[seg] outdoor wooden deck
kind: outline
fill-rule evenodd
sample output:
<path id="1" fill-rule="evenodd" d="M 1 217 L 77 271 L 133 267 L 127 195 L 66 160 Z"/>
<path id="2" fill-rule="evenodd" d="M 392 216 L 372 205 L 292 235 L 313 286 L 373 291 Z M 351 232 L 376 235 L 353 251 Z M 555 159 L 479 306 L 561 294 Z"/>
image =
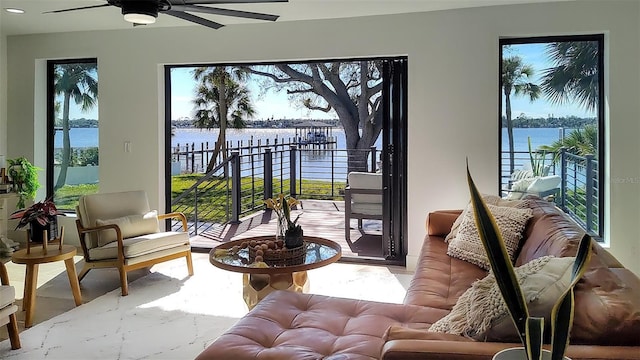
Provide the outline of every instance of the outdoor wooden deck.
<path id="1" fill-rule="evenodd" d="M 302 199 L 300 209 L 292 211 L 292 216 L 302 213 L 298 222 L 304 230 L 305 235 L 311 235 L 325 238 L 336 242 L 342 246 L 343 257 L 356 258 L 382 258 L 382 225 L 381 221 L 369 220 L 364 220 L 364 226 L 366 233 L 362 234 L 357 228 L 357 220 L 351 220 L 351 244 L 347 243 L 344 234 L 344 202 L 327 200 L 306 200 Z M 223 242 L 255 236 L 272 235 L 276 230 L 276 219 L 266 212 L 260 213 L 244 218 L 240 224 L 229 224 L 213 232 L 209 232 L 204 236 L 199 235 L 191 237 L 191 244 L 195 251 L 205 251 Z"/>

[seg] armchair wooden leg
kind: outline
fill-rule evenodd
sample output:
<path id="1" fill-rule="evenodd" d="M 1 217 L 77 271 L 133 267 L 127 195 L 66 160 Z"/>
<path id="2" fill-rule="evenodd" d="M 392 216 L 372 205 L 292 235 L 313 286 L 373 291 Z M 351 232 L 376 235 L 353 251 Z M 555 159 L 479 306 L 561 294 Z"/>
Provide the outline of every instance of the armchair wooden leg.
<path id="1" fill-rule="evenodd" d="M 9 335 L 11 347 L 13 350 L 20 349 L 21 345 L 18 331 L 16 314 L 14 313 L 9 316 L 9 322 L 7 325 L 7 330 Z"/>
<path id="2" fill-rule="evenodd" d="M 78 282 L 81 282 L 82 280 L 92 268 L 90 267 L 85 263 L 82 270 L 81 271 L 78 276 Z"/>
<path id="3" fill-rule="evenodd" d="M 189 276 L 193 276 L 194 275 L 192 258 L 191 253 L 190 251 L 186 256 L 188 271 Z"/>
<path id="4" fill-rule="evenodd" d="M 127 296 L 128 294 L 128 285 L 127 274 L 124 268 L 120 267 L 119 266 L 120 277 L 122 293 L 122 296 Z"/>

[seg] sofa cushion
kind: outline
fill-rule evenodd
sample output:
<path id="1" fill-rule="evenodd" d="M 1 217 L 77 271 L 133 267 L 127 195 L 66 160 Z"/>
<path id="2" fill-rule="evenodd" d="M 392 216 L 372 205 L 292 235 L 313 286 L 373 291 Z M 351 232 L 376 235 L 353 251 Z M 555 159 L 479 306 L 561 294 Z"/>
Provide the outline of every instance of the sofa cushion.
<path id="1" fill-rule="evenodd" d="M 181 246 L 189 243 L 189 236 L 187 232 L 158 232 L 125 239 L 123 240 L 124 250 L 124 255 L 125 259 L 136 257 L 146 254 L 162 250 Z M 118 256 L 118 242 L 112 242 L 100 247 L 89 249 L 90 258 L 93 260 L 116 259 Z"/>
<path id="2" fill-rule="evenodd" d="M 129 215 L 112 219 L 96 219 L 96 226 L 110 225 L 113 224 L 118 226 L 121 232 L 123 239 L 157 232 L 159 231 L 159 227 L 157 215 L 157 211 L 153 210 L 144 214 Z M 117 240 L 116 231 L 111 229 L 101 231 L 98 235 L 98 246 L 103 246 L 109 243 Z"/>
<path id="3" fill-rule="evenodd" d="M 484 341 L 518 341 L 517 330 L 512 321 L 493 274 L 491 272 L 486 278 L 477 281 L 462 295 L 450 313 L 431 326 L 429 331 L 461 335 Z M 528 303 L 529 313 L 533 316 L 545 317 L 545 324 L 550 324 L 549 316 L 560 295 L 570 286 L 572 266 L 576 258 L 571 257 L 559 258 L 546 256 L 536 259 L 520 267 L 516 268 L 515 272 L 524 295 Z"/>
<path id="4" fill-rule="evenodd" d="M 401 304 L 393 304 L 296 293 L 288 291 L 277 291 L 270 294 L 261 301 L 229 330 L 218 338 L 195 359 L 199 360 L 210 359 L 258 360 L 265 359 L 351 359 L 370 360 L 379 359 L 387 328 L 393 325 L 425 330 L 442 315 L 442 311 L 426 307 Z"/>
<path id="5" fill-rule="evenodd" d="M 483 199 L 486 204 L 491 205 L 507 207 L 512 207 L 525 209 L 528 208 L 528 204 L 520 200 L 516 200 L 504 199 L 494 195 L 482 194 Z M 457 234 L 459 227 L 467 212 L 473 211 L 472 205 L 470 201 L 463 211 L 458 217 L 453 224 L 450 231 L 445 238 L 445 241 L 448 242 L 454 238 Z"/>
<path id="6" fill-rule="evenodd" d="M 449 242 L 447 253 L 450 256 L 458 258 L 462 260 L 468 261 L 484 269 L 490 269 L 489 261 L 479 236 L 478 230 L 476 225 L 473 211 L 468 211 L 465 214 L 457 234 L 455 238 Z M 487 205 L 489 210 L 494 217 L 502 236 L 507 251 L 512 261 L 514 260 L 526 223 L 532 216 L 532 211 L 528 209 L 521 209 L 510 207 L 503 207 Z"/>
<path id="7" fill-rule="evenodd" d="M 473 282 L 487 275 L 487 271 L 466 261 L 451 257 L 446 254 L 447 245 L 444 241 L 443 237 L 430 235 L 425 238 L 418 260 L 415 271 L 405 296 L 404 303 L 441 309 L 443 310 L 442 317 L 452 309 L 460 296 L 470 287 Z"/>
<path id="8" fill-rule="evenodd" d="M 577 344 L 626 345 L 640 345 L 640 280 L 634 275 L 621 278 L 621 274 L 630 273 L 628 269 L 610 269 L 609 265 L 617 266 L 603 247 L 593 244 L 591 260 L 587 269 L 575 288 L 575 299 L 576 303 L 571 342 Z M 515 264 L 517 266 L 542 256 L 551 255 L 558 257 L 575 256 L 580 241 L 585 232 L 552 203 L 538 198 L 529 198 L 529 203 L 534 215 L 527 226 L 525 233 L 526 240 L 522 245 Z"/>

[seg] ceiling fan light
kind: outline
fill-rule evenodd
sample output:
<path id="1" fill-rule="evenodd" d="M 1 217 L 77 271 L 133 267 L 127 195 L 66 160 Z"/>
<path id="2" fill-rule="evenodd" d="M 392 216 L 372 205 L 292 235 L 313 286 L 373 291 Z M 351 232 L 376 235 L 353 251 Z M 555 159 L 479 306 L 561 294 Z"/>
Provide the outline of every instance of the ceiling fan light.
<path id="1" fill-rule="evenodd" d="M 156 19 L 156 17 L 148 14 L 138 13 L 127 13 L 125 14 L 124 15 L 124 20 L 132 23 L 139 24 L 151 24 L 155 23 Z"/>
<path id="2" fill-rule="evenodd" d="M 129 0 L 127 1 L 122 1 L 121 4 L 122 13 L 126 21 L 136 24 L 150 24 L 155 23 L 158 13 L 158 4 L 157 0 Z"/>

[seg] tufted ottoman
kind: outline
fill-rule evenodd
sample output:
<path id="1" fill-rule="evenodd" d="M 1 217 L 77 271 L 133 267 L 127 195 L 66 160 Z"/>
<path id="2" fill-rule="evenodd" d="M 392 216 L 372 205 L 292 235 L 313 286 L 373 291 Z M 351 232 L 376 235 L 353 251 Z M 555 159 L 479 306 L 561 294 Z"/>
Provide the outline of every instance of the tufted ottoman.
<path id="1" fill-rule="evenodd" d="M 383 335 L 389 326 L 396 325 L 418 329 L 426 329 L 448 311 L 421 306 L 364 301 L 282 291 L 276 291 L 265 298 L 249 313 L 224 334 L 216 340 L 196 358 L 197 360 L 214 359 L 218 360 L 225 359 L 239 360 L 258 359 L 263 360 L 310 359 L 340 360 L 345 359 L 378 359 L 384 342 Z"/>

